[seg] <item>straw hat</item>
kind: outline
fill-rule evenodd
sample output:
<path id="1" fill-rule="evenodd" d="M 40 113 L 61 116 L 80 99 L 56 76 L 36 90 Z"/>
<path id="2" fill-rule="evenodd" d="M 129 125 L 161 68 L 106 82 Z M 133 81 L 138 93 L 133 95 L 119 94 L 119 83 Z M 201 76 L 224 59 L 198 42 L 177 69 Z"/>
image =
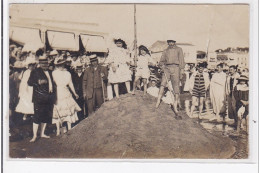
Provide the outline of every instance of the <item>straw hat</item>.
<path id="1" fill-rule="evenodd" d="M 39 63 L 46 63 L 47 62 L 48 64 L 48 60 L 46 56 L 40 56 L 39 59 Z"/>
<path id="2" fill-rule="evenodd" d="M 79 61 L 78 60 L 75 64 L 76 69 L 81 69 L 83 66 L 83 64 Z"/>
<path id="3" fill-rule="evenodd" d="M 95 54 L 93 54 L 89 56 L 90 62 L 97 61 L 98 59 L 97 60 L 97 55 Z"/>
<path id="4" fill-rule="evenodd" d="M 30 64 L 36 64 L 36 61 L 34 57 L 27 57 L 25 61 L 25 65 L 28 66 Z"/>
<path id="5" fill-rule="evenodd" d="M 152 81 L 156 81 L 156 82 L 160 80 L 154 75 L 150 75 L 150 80 Z"/>
<path id="6" fill-rule="evenodd" d="M 16 61 L 13 66 L 13 68 L 24 68 L 24 63 L 21 61 Z"/>
<path id="7" fill-rule="evenodd" d="M 54 50 L 50 52 L 50 56 L 58 55 L 58 54 L 57 50 Z"/>
<path id="8" fill-rule="evenodd" d="M 55 65 L 60 65 L 65 63 L 67 61 L 65 60 L 64 59 L 61 55 L 60 57 L 57 57 L 54 62 Z"/>
<path id="9" fill-rule="evenodd" d="M 247 76 L 243 75 L 242 75 L 237 79 L 239 80 L 248 81 L 249 80 Z"/>

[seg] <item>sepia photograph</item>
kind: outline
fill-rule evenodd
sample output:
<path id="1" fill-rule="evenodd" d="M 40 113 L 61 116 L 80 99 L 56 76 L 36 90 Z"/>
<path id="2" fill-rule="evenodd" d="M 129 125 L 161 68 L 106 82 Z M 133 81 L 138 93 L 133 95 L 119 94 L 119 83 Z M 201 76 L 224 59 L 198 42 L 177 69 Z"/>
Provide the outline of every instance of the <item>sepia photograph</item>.
<path id="1" fill-rule="evenodd" d="M 38 4 L 10 3 L 8 17 L 9 94 L 8 134 L 8 158 L 13 159 L 168 159 L 217 159 L 244 160 L 250 158 L 250 134 L 255 134 L 250 127 L 254 122 L 249 107 L 251 96 L 251 80 L 250 58 L 251 54 L 250 33 L 250 4 L 85 4 Z"/>

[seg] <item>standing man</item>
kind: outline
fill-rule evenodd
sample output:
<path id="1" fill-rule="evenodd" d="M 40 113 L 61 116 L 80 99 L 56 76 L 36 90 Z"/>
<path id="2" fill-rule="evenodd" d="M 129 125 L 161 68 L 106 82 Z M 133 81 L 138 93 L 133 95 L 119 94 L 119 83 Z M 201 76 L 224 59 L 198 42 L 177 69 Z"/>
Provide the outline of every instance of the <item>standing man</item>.
<path id="1" fill-rule="evenodd" d="M 41 56 L 40 58 L 39 56 L 39 67 L 32 71 L 29 78 L 28 83 L 28 85 L 33 87 L 33 94 L 32 101 L 34 105 L 33 127 L 33 138 L 29 141 L 31 142 L 35 142 L 37 135 L 39 124 L 41 124 L 41 137 L 44 138 L 48 138 L 50 137 L 44 134 L 47 123 L 50 123 L 52 118 L 53 106 L 54 101 L 53 86 L 53 81 L 52 76 L 49 70 L 48 69 L 48 60 L 45 56 Z"/>
<path id="2" fill-rule="evenodd" d="M 72 73 L 72 79 L 76 94 L 80 97 L 77 99 L 75 98 L 76 101 L 79 106 L 80 106 L 81 110 L 82 111 L 78 112 L 78 116 L 80 121 L 84 119 L 85 118 L 84 109 L 84 100 L 82 84 L 83 84 L 83 65 L 78 61 L 75 65 L 75 71 L 76 72 Z"/>
<path id="3" fill-rule="evenodd" d="M 217 70 L 217 72 L 213 74 L 210 84 L 210 97 L 213 108 L 213 109 L 214 114 L 210 120 L 211 121 L 215 121 L 215 120 L 219 121 L 223 121 L 225 117 L 226 109 L 226 83 L 227 77 L 226 73 L 223 72 L 223 68 L 224 64 L 222 63 L 221 63 L 217 65 L 218 72 Z"/>
<path id="4" fill-rule="evenodd" d="M 176 46 L 176 41 L 174 40 L 167 40 L 168 45 L 167 49 L 163 51 L 159 64 L 162 68 L 165 74 L 164 74 L 162 78 L 161 85 L 156 105 L 157 109 L 159 105 L 164 92 L 164 88 L 170 86 L 166 86 L 168 82 L 167 79 L 171 81 L 172 86 L 175 97 L 174 106 L 173 104 L 176 113 L 177 114 L 177 104 L 179 104 L 180 86 L 180 79 L 184 71 L 183 71 L 185 66 L 183 53 L 182 48 Z M 181 117 L 177 115 L 176 115 L 176 119 L 181 119 Z"/>
<path id="5" fill-rule="evenodd" d="M 237 67 L 233 65 L 229 67 L 229 75 L 227 77 L 226 87 L 226 91 L 228 106 L 228 116 L 230 119 L 234 119 L 234 124 L 236 128 L 238 117 L 237 118 L 236 106 L 236 100 L 233 93 L 234 91 L 235 86 L 238 84 L 238 79 L 240 76 L 236 71 Z"/>
<path id="6" fill-rule="evenodd" d="M 98 64 L 98 60 L 96 55 L 94 54 L 89 57 L 90 59 L 90 66 L 85 70 L 83 78 L 83 94 L 85 99 L 85 103 L 87 104 L 88 111 L 88 115 L 90 115 L 92 113 L 103 104 L 104 100 L 104 96 L 103 95 L 104 91 L 103 84 L 103 80 L 107 80 L 108 73 L 107 68 L 102 66 Z"/>

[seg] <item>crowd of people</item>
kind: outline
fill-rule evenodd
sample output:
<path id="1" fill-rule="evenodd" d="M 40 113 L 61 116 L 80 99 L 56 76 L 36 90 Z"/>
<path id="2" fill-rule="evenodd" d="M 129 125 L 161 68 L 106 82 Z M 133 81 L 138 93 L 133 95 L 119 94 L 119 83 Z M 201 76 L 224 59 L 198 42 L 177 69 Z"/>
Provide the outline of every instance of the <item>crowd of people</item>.
<path id="1" fill-rule="evenodd" d="M 248 114 L 248 73 L 237 73 L 237 66 L 230 66 L 228 71 L 224 71 L 222 63 L 218 64 L 216 70 L 210 72 L 207 68 L 207 63 L 199 63 L 196 65 L 185 65 L 183 53 L 181 48 L 176 45 L 176 40 L 167 40 L 168 48 L 163 51 L 161 59 L 158 62 L 151 57 L 150 52 L 146 47 L 142 45 L 138 48 L 139 52 L 136 60 L 130 56 L 125 41 L 121 39 L 114 39 L 115 48 L 110 49 L 107 57 L 101 57 L 94 53 L 84 53 L 52 50 L 50 51 L 44 51 L 40 49 L 35 52 L 31 51 L 27 52 L 23 51 L 21 47 L 14 45 L 10 45 L 9 56 L 10 71 L 9 75 L 10 97 L 10 116 L 17 112 L 23 114 L 23 119 L 26 120 L 28 116 L 32 116 L 33 122 L 33 136 L 30 142 L 34 142 L 37 138 L 37 133 L 39 125 L 41 124 L 41 137 L 46 138 L 50 138 L 45 133 L 46 123 L 51 123 L 56 125 L 56 136 L 61 134 L 60 127 L 67 126 L 66 131 L 71 129 L 74 124 L 88 117 L 100 107 L 106 101 L 120 98 L 120 85 L 124 84 L 126 89 L 125 93 L 136 95 L 136 89 L 143 90 L 144 95 L 149 94 L 158 99 L 155 105 L 157 109 L 162 101 L 172 106 L 175 117 L 178 121 L 182 119 L 178 112 L 182 107 L 180 103 L 180 94 L 182 91 L 191 93 L 192 101 L 191 111 L 189 116 L 192 117 L 195 107 L 199 106 L 199 118 L 201 115 L 206 96 L 209 90 L 214 114 L 210 121 L 219 120 L 224 120 L 228 108 L 228 117 L 234 120 L 234 124 L 239 131 L 241 120 L 246 118 Z"/>

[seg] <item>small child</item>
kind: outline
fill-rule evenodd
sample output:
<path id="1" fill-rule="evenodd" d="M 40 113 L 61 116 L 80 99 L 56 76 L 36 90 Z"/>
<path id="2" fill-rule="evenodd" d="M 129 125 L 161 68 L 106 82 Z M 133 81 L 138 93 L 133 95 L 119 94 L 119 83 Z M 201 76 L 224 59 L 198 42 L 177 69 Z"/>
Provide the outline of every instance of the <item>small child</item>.
<path id="1" fill-rule="evenodd" d="M 139 45 L 139 54 L 137 64 L 135 77 L 135 81 L 134 81 L 132 94 L 135 95 L 136 86 L 139 79 L 142 78 L 144 89 L 144 96 L 147 92 L 147 79 L 148 79 L 150 75 L 150 71 L 148 65 L 151 64 L 151 57 L 149 51 L 145 46 L 141 45 L 140 47 Z"/>
<path id="2" fill-rule="evenodd" d="M 247 76 L 241 75 L 238 79 L 238 83 L 236 87 L 234 89 L 234 96 L 236 100 L 236 110 L 238 118 L 237 128 L 237 132 L 239 133 L 241 126 L 242 125 L 243 125 L 242 121 L 245 120 L 247 120 L 247 117 L 249 109 L 249 93 L 248 80 Z"/>
<path id="3" fill-rule="evenodd" d="M 147 89 L 147 93 L 151 95 L 152 96 L 157 98 L 158 96 L 159 90 L 160 89 L 156 86 L 157 82 L 156 78 L 152 77 L 154 78 L 151 78 L 151 86 Z"/>
<path id="4" fill-rule="evenodd" d="M 206 92 L 208 88 L 210 82 L 208 73 L 204 72 L 204 68 L 206 68 L 207 64 L 208 63 L 199 63 L 198 66 L 198 71 L 195 71 L 192 75 L 189 80 L 190 93 L 192 94 L 192 104 L 191 108 L 190 117 L 193 117 L 193 112 L 198 101 L 199 101 L 199 112 L 198 119 L 201 115 L 203 107 L 203 103 L 206 96 Z"/>
<path id="5" fill-rule="evenodd" d="M 162 98 L 162 100 L 163 102 L 172 106 L 177 113 L 177 106 L 175 105 L 174 104 L 175 97 L 174 96 L 173 98 L 174 94 L 173 88 L 171 82 L 169 82 L 167 86 L 167 91 L 166 89 Z"/>

